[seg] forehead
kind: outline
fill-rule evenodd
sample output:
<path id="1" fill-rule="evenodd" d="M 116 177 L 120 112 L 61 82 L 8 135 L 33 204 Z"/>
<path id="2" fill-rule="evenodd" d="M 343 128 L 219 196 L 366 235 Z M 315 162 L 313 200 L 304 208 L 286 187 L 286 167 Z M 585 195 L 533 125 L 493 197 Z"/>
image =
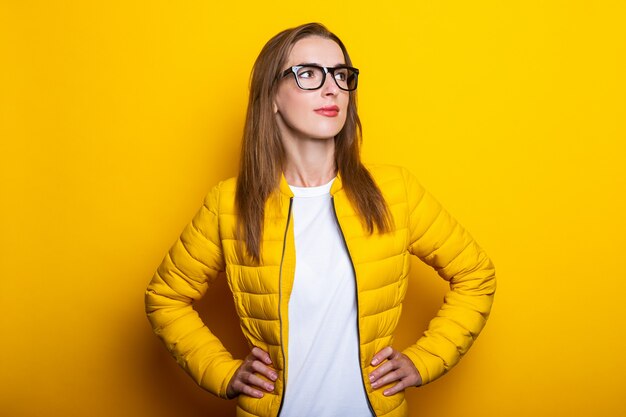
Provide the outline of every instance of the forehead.
<path id="1" fill-rule="evenodd" d="M 342 51 L 339 45 L 333 40 L 316 36 L 310 36 L 297 41 L 292 48 L 289 55 L 287 64 L 290 66 L 306 63 L 314 63 L 326 66 L 333 66 L 341 64 L 345 64 L 345 59 Z"/>

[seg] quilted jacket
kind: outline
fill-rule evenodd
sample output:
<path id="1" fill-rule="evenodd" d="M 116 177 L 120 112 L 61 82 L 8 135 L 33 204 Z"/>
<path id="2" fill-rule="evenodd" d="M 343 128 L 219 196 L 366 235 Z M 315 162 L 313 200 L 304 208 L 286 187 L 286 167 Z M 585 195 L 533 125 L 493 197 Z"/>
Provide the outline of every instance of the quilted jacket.
<path id="1" fill-rule="evenodd" d="M 495 290 L 495 271 L 491 261 L 473 239 L 405 169 L 389 166 L 369 166 L 369 170 L 380 188 L 393 216 L 394 225 L 392 232 L 368 234 L 342 188 L 340 175 L 331 187 L 332 202 L 354 269 L 356 279 L 360 360 L 364 385 L 372 411 L 376 416 L 395 417 L 409 415 L 404 392 L 386 398 L 382 394 L 384 387 L 373 391 L 367 376 L 374 369 L 369 363 L 376 352 L 393 343 L 393 333 L 398 323 L 408 282 L 410 255 L 414 255 L 435 269 L 451 285 L 441 309 L 417 342 L 403 351 L 413 362 L 420 373 L 424 384 L 436 379 L 450 369 L 468 349 L 483 327 L 489 315 Z M 266 203 L 260 265 L 254 265 L 235 237 L 236 217 L 234 206 L 236 179 L 229 179 L 216 185 L 206 197 L 203 205 L 171 248 L 154 275 L 146 291 L 146 311 L 153 328 L 179 363 L 201 387 L 225 399 L 228 382 L 242 362 L 231 355 L 205 325 L 192 307 L 193 301 L 201 298 L 221 271 L 225 271 L 245 338 L 251 346 L 258 346 L 269 353 L 278 375 L 274 391 L 259 399 L 241 395 L 237 399 L 237 416 L 278 416 L 287 378 L 288 304 L 295 273 L 295 249 L 291 211 L 292 193 L 283 176 L 278 190 Z"/>

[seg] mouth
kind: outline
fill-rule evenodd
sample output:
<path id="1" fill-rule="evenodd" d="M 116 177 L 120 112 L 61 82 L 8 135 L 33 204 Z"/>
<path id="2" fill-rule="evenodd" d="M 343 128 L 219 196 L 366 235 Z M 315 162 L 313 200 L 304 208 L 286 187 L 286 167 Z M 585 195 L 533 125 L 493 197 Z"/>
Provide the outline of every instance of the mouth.
<path id="1" fill-rule="evenodd" d="M 339 107 L 335 105 L 331 106 L 326 106 L 313 110 L 317 113 L 324 116 L 329 117 L 335 117 L 338 115 L 339 111 Z"/>

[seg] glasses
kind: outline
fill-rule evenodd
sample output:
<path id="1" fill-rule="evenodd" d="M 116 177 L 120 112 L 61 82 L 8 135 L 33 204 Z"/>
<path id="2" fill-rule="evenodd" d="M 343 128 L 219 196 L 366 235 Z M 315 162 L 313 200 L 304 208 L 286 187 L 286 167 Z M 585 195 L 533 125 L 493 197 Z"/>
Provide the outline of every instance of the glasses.
<path id="1" fill-rule="evenodd" d="M 315 65 L 297 65 L 286 69 L 282 74 L 283 78 L 292 73 L 299 88 L 305 90 L 315 90 L 322 87 L 326 79 L 326 75 L 330 73 L 336 84 L 339 88 L 345 91 L 353 91 L 357 88 L 359 69 L 347 66 L 326 67 Z"/>

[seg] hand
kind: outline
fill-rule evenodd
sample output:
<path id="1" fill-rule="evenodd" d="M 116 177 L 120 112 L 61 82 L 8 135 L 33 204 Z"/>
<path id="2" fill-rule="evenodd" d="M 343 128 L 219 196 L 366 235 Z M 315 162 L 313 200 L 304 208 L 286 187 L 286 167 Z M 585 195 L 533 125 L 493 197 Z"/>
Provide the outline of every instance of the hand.
<path id="1" fill-rule="evenodd" d="M 235 373 L 229 382 L 226 393 L 228 398 L 233 398 L 241 394 L 257 398 L 262 398 L 264 394 L 260 389 L 270 392 L 274 391 L 274 384 L 260 377 L 259 374 L 271 381 L 276 381 L 278 375 L 274 369 L 268 366 L 272 364 L 269 354 L 258 347 L 254 347 L 249 355 L 247 356 L 242 364 Z"/>
<path id="2" fill-rule="evenodd" d="M 412 361 L 405 355 L 389 346 L 387 346 L 377 353 L 373 358 L 371 362 L 371 366 L 376 366 L 382 363 L 379 367 L 372 372 L 369 377 L 373 389 L 375 389 L 391 383 L 395 381 L 400 381 L 392 387 L 385 390 L 382 395 L 391 396 L 411 386 L 420 386 L 422 383 L 422 378 Z"/>

